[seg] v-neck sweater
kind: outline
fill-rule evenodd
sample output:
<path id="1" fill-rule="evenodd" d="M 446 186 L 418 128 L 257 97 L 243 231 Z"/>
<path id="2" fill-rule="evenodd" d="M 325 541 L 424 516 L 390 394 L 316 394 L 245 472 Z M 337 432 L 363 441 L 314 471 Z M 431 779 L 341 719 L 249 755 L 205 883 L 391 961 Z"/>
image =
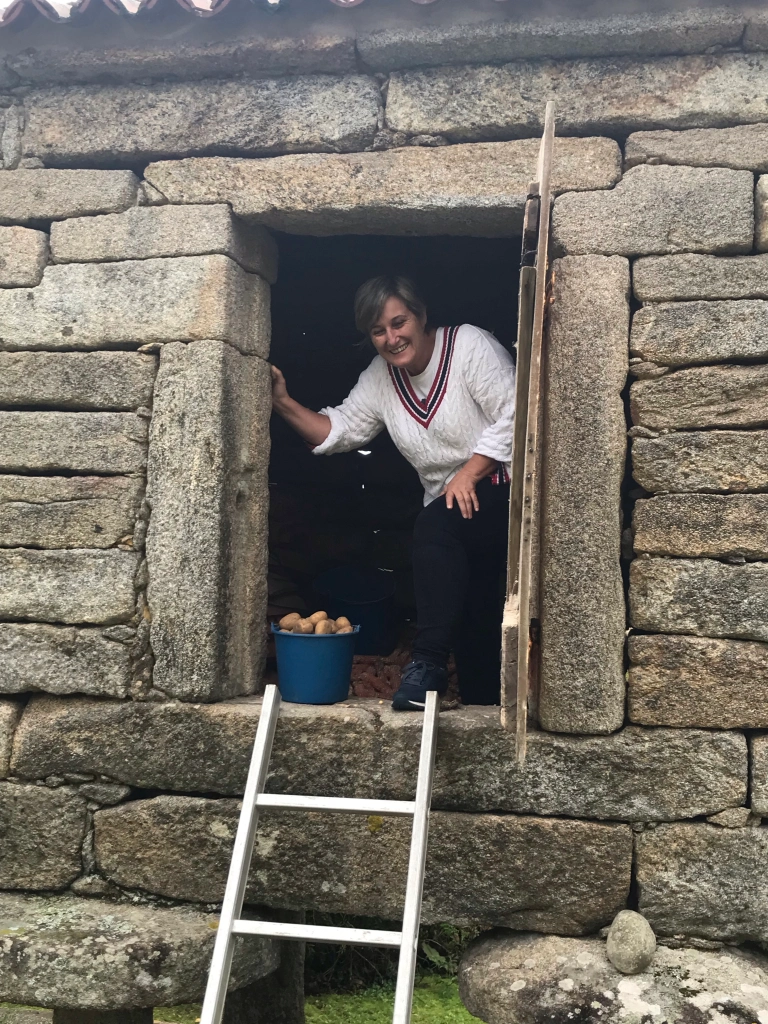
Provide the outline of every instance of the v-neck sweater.
<path id="1" fill-rule="evenodd" d="M 443 347 L 443 328 L 436 331 L 432 354 L 425 368 L 420 374 L 412 374 L 406 370 L 407 378 L 419 399 L 427 399 L 432 385 L 435 379 L 440 364 Z"/>
<path id="2" fill-rule="evenodd" d="M 416 470 L 425 490 L 424 505 L 435 499 L 460 468 L 476 453 L 490 457 L 509 471 L 511 467 L 515 398 L 515 368 L 510 355 L 490 333 L 469 324 L 458 327 L 438 327 L 433 355 L 425 371 L 417 377 L 418 389 L 406 371 L 396 368 L 377 355 L 341 405 L 319 410 L 331 420 L 331 430 L 325 441 L 313 449 L 316 455 L 350 451 L 363 447 L 385 428 L 398 449 Z"/>

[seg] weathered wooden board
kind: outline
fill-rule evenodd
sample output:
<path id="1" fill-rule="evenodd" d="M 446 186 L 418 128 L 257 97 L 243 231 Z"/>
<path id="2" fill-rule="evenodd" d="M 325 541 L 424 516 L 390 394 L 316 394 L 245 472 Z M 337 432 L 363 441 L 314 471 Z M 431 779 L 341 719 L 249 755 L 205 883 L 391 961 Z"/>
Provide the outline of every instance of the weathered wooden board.
<path id="1" fill-rule="evenodd" d="M 502 721 L 505 728 L 516 730 L 516 755 L 519 762 L 525 759 L 531 660 L 531 623 L 532 587 L 539 576 L 531 562 L 538 547 L 536 540 L 537 522 L 534 514 L 536 494 L 540 485 L 539 432 L 542 392 L 542 368 L 551 203 L 551 170 L 554 139 L 554 106 L 550 101 L 546 108 L 544 133 L 539 156 L 538 181 L 532 188 L 526 208 L 521 277 L 517 356 L 518 360 L 517 400 L 511 490 L 507 597 L 502 625 Z M 534 267 L 530 266 L 531 240 L 535 216 L 537 237 Z"/>

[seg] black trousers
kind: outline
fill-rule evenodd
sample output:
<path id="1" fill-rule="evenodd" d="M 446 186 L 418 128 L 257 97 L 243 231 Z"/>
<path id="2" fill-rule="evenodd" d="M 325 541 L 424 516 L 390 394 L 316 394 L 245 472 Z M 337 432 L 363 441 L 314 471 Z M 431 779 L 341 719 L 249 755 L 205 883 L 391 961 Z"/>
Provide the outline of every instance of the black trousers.
<path id="1" fill-rule="evenodd" d="M 463 519 L 457 504 L 449 510 L 443 497 L 434 500 L 419 513 L 414 530 L 413 557 L 414 584 L 417 606 L 417 633 L 413 647 L 413 659 L 430 661 L 445 666 L 452 648 L 456 663 L 462 702 L 466 704 L 498 704 L 500 700 L 500 660 L 503 575 L 506 567 L 509 485 L 495 485 L 486 477 L 476 488 L 480 508 L 471 519 Z"/>

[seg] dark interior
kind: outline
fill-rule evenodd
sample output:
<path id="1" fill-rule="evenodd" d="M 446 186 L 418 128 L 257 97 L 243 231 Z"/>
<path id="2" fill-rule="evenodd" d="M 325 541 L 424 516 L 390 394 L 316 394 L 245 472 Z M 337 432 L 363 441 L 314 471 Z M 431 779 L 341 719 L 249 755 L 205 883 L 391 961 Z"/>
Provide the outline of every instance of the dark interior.
<path id="1" fill-rule="evenodd" d="M 272 291 L 272 361 L 284 372 L 291 397 L 314 409 L 341 403 L 375 354 L 370 341 L 361 338 L 354 325 L 353 300 L 356 289 L 367 278 L 383 272 L 398 272 L 413 278 L 426 301 L 431 325 L 472 323 L 491 331 L 511 351 L 515 341 L 520 240 L 447 237 L 336 236 L 324 238 L 278 234 L 280 276 Z M 314 602 L 311 581 L 324 570 L 342 565 L 372 566 L 391 571 L 396 582 L 396 614 L 402 624 L 414 615 L 410 560 L 410 538 L 414 519 L 422 505 L 423 493 L 417 477 L 384 432 L 369 444 L 370 455 L 350 453 L 318 458 L 278 417 L 273 416 L 270 473 L 270 616 L 306 609 Z"/>

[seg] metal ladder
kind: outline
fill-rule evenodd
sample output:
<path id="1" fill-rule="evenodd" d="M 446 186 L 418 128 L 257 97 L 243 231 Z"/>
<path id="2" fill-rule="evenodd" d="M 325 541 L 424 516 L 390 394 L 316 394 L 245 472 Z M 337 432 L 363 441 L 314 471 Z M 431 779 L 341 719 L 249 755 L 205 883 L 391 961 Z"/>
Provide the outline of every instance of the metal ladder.
<path id="1" fill-rule="evenodd" d="M 428 833 L 439 707 L 439 697 L 435 691 L 428 692 L 424 716 L 415 801 L 403 801 L 268 794 L 264 791 L 280 707 L 280 695 L 275 685 L 268 685 L 266 690 L 254 745 L 200 1020 L 200 1024 L 220 1024 L 230 976 L 235 935 L 253 935 L 301 941 L 397 947 L 400 951 L 392 1024 L 410 1024 Z M 259 810 L 264 808 L 359 813 L 370 815 L 412 816 L 413 822 L 402 927 L 401 931 L 316 926 L 240 919 L 253 850 Z"/>

